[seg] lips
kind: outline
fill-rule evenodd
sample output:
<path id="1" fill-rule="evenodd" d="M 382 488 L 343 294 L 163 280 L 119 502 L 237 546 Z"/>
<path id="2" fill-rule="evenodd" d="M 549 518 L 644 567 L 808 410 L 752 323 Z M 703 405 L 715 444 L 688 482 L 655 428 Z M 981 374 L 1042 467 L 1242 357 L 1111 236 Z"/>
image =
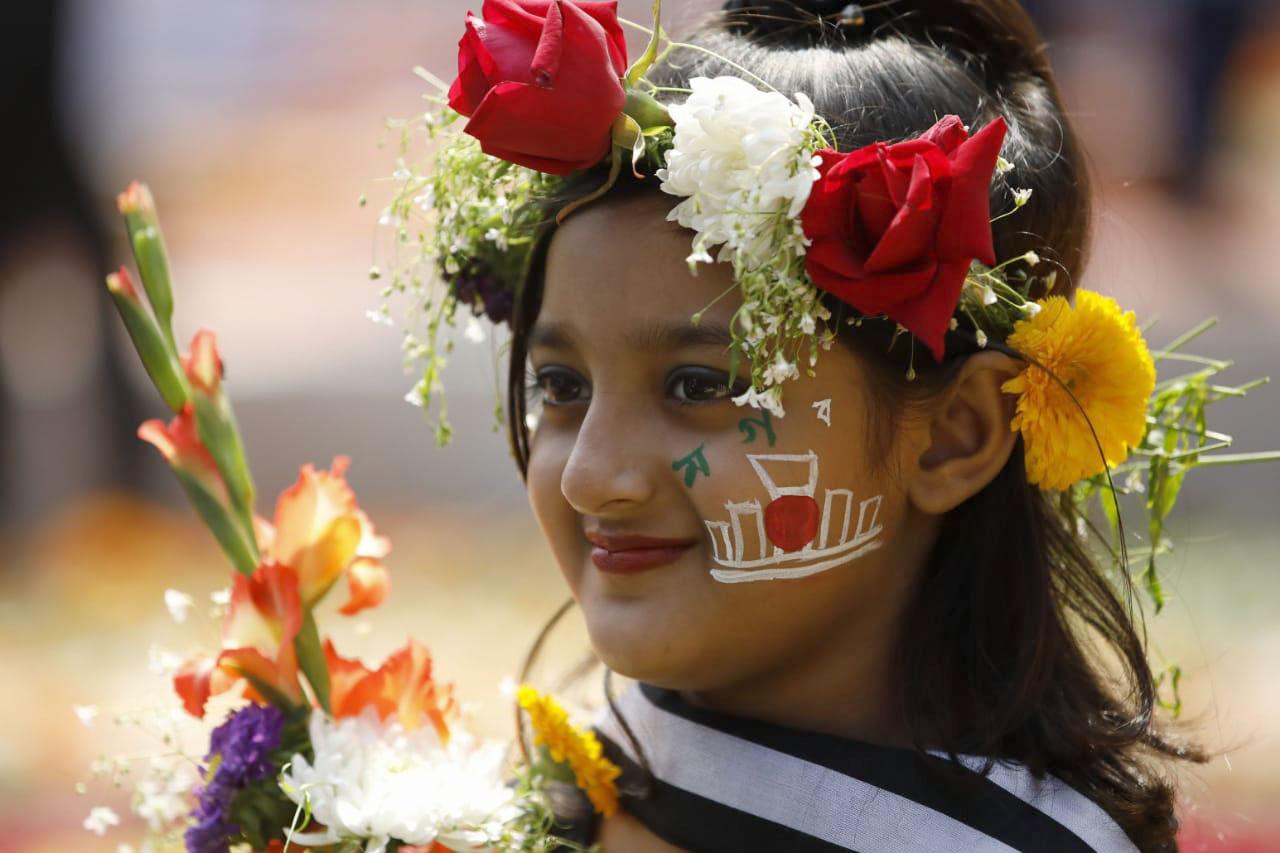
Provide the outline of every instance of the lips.
<path id="1" fill-rule="evenodd" d="M 639 573 L 667 565 L 679 559 L 688 549 L 696 544 L 694 540 L 663 538 L 633 535 L 614 535 L 597 532 L 586 532 L 585 537 L 593 546 L 591 556 L 593 564 L 604 573 L 624 575 Z"/>

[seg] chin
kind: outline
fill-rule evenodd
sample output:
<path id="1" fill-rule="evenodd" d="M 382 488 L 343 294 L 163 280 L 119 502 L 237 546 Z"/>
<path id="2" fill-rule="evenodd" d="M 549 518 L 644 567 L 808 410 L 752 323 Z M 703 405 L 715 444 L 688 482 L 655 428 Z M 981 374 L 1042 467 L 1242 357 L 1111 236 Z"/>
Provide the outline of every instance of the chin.
<path id="1" fill-rule="evenodd" d="M 696 655 L 689 655 L 688 636 L 677 633 L 669 611 L 651 600 L 635 599 L 605 599 L 581 602 L 592 646 L 602 663 L 618 675 L 664 687 L 684 687 L 687 680 L 701 668 Z"/>

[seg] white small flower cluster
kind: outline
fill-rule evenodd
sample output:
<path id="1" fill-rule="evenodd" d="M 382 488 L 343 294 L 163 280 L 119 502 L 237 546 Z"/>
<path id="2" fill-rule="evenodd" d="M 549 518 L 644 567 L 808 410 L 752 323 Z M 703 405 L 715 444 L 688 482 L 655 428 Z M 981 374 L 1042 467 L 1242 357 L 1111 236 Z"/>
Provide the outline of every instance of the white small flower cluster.
<path id="1" fill-rule="evenodd" d="M 743 79 L 728 77 L 695 78 L 689 83 L 692 93 L 684 104 L 668 108 L 675 125 L 673 148 L 666 154 L 666 167 L 657 171 L 663 191 L 684 198 L 667 217 L 697 232 L 690 263 L 711 262 L 709 249 L 723 244 L 720 259 L 726 259 L 725 250 L 753 267 L 767 263 L 777 252 L 777 218 L 782 215 L 795 224 L 798 234 L 798 218 L 819 175 L 809 140 L 815 109 L 807 96 L 797 93 L 795 102 L 778 93 L 762 91 Z"/>
<path id="2" fill-rule="evenodd" d="M 800 351 L 808 342 L 807 367 L 815 365 L 818 347 L 829 348 L 835 335 L 825 325 L 831 316 L 803 269 L 807 244 L 800 217 L 819 174 L 815 150 L 825 143 L 815 123 L 814 104 L 802 93 L 792 101 L 779 93 L 763 91 L 737 76 L 692 79 L 690 96 L 684 104 L 668 108 L 675 125 L 672 149 L 666 153 L 666 167 L 656 172 L 664 192 L 684 198 L 667 217 L 695 232 L 689 268 L 713 261 L 710 249 L 720 247 L 716 260 L 731 262 L 744 302 L 734 318 L 735 349 L 752 361 L 752 387 L 734 402 L 769 410 L 775 417 L 783 417 L 780 384 L 800 376 Z"/>
<path id="3" fill-rule="evenodd" d="M 404 371 L 419 376 L 404 400 L 425 410 L 438 400 L 437 443 L 446 444 L 452 434 L 447 419 L 441 376 L 453 347 L 453 334 L 461 305 L 465 340 L 479 343 L 489 339 L 481 325 L 471 317 L 472 302 L 452 299 L 444 282 L 478 266 L 497 280 L 514 284 L 522 271 L 532 226 L 541 217 L 530 200 L 557 179 L 486 155 L 475 138 L 459 132 L 444 134 L 445 129 L 458 128 L 460 116 L 446 109 L 438 116 L 430 113 L 402 127 L 401 155 L 391 179 L 398 184 L 393 199 L 379 222 L 392 231 L 391 252 L 394 261 L 389 271 L 376 267 L 371 279 L 390 278 L 381 290 L 382 304 L 367 313 L 371 321 L 393 325 L 391 300 L 403 300 L 401 352 Z M 424 141 L 430 153 L 420 163 L 409 160 L 411 148 Z"/>
<path id="4" fill-rule="evenodd" d="M 328 828 L 322 832 L 293 832 L 291 842 L 312 847 L 354 841 L 363 844 L 365 853 L 383 853 L 392 839 L 413 845 L 439 843 L 452 850 L 471 850 L 491 844 L 518 813 L 513 791 L 504 784 L 501 769 L 505 750 L 501 744 L 476 745 L 464 732 L 455 732 L 444 745 L 430 725 L 407 732 L 393 717 L 383 724 L 369 708 L 361 716 L 334 720 L 321 713 L 312 713 L 309 727 L 315 762 L 296 755 L 282 775 L 282 789 L 298 805 L 309 804 L 314 819 Z"/>

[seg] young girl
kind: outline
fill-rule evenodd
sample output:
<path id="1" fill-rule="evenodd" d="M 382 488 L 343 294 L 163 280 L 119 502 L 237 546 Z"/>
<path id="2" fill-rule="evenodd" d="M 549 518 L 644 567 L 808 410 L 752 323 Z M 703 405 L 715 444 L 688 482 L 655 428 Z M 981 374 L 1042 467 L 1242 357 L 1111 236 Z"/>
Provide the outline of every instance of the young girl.
<path id="1" fill-rule="evenodd" d="M 562 220 L 541 230 L 511 307 L 470 284 L 487 313 L 511 311 L 510 434 L 533 510 L 588 626 L 593 648 L 609 670 L 636 680 L 598 725 L 608 755 L 623 767 L 621 812 L 583 831 L 614 851 L 1174 850 L 1177 825 L 1165 760 L 1199 758 L 1157 727 L 1152 673 L 1129 607 L 1081 542 L 1075 509 L 1048 496 L 1094 471 L 1124 458 L 1106 435 L 1105 408 L 1090 442 L 1026 442 L 1034 425 L 1012 395 L 1034 382 L 1023 359 L 972 313 L 998 302 L 994 290 L 968 309 L 958 295 L 973 260 L 1010 273 L 1019 261 L 1028 300 L 1073 294 L 1085 263 L 1091 202 L 1085 164 L 1035 29 L 1015 0 L 940 0 L 735 2 L 648 74 L 654 98 L 671 108 L 679 152 L 684 117 L 705 150 L 769 143 L 751 99 L 770 88 L 826 121 L 828 147 L 862 159 L 818 155 L 813 167 L 847 195 L 811 196 L 788 214 L 805 219 L 805 269 L 821 294 L 809 307 L 769 321 L 743 263 L 711 263 L 707 250 L 753 228 L 749 222 L 710 240 L 705 210 L 672 197 L 709 199 L 717 176 L 669 155 L 656 175 L 592 149 L 554 160 L 513 146 L 556 136 L 506 132 L 480 98 L 507 67 L 466 51 L 497 50 L 531 21 L 602 52 L 618 48 L 609 4 L 491 0 L 471 24 L 451 102 L 491 154 L 565 176 L 544 208 Z M 544 37 L 521 60 L 542 90 L 494 88 L 526 122 L 548 113 L 534 98 L 589 79 L 581 67 L 544 61 L 555 46 Z M 746 364 L 732 353 L 743 326 L 756 344 L 787 328 L 774 361 Z M 1134 395 L 1150 394 L 1150 360 L 1117 366 Z M 710 119 L 678 105 L 703 90 Z M 786 196 L 771 183 L 736 198 Z M 783 281 L 766 291 L 805 304 Z M 1064 375 L 1066 393 L 1087 394 L 1074 375 Z M 1078 295 L 1079 311 L 1096 309 L 1100 297 Z M 555 120 L 574 126 L 588 118 L 569 110 Z M 950 301 L 920 295 L 951 287 Z M 1042 307 L 1021 305 L 1029 323 Z"/>

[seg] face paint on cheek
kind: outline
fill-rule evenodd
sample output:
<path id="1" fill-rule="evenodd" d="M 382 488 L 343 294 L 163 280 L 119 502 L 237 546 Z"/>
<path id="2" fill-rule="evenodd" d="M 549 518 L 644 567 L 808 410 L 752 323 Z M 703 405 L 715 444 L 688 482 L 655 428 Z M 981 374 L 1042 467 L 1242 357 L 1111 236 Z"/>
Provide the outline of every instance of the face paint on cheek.
<path id="1" fill-rule="evenodd" d="M 829 428 L 831 424 L 831 399 L 826 399 L 812 404 L 812 408 L 817 409 L 817 418 L 825 423 Z"/>
<path id="2" fill-rule="evenodd" d="M 859 501 L 856 527 L 851 535 L 854 495 L 850 489 L 825 489 L 821 508 L 815 497 L 819 471 L 817 454 L 811 450 L 804 454 L 747 454 L 747 458 L 770 498 L 763 508 L 758 500 L 725 503 L 729 521 L 704 521 L 712 540 L 713 561 L 712 578 L 724 583 L 736 583 L 804 578 L 844 565 L 880 547 L 883 528 L 878 519 L 882 495 Z M 759 554 L 748 555 L 743 524 L 753 526 Z"/>
<path id="3" fill-rule="evenodd" d="M 684 483 L 686 487 L 692 487 L 699 473 L 708 478 L 711 472 L 704 453 L 705 443 L 686 456 L 676 460 L 672 464 L 672 469 L 678 471 L 684 468 Z"/>
<path id="4" fill-rule="evenodd" d="M 757 428 L 763 430 L 769 447 L 774 447 L 776 440 L 776 434 L 773 427 L 772 413 L 766 409 L 761 411 L 760 417 L 748 417 L 740 420 L 738 426 L 739 431 L 744 433 L 745 438 L 743 443 L 753 443 L 757 436 Z"/>

